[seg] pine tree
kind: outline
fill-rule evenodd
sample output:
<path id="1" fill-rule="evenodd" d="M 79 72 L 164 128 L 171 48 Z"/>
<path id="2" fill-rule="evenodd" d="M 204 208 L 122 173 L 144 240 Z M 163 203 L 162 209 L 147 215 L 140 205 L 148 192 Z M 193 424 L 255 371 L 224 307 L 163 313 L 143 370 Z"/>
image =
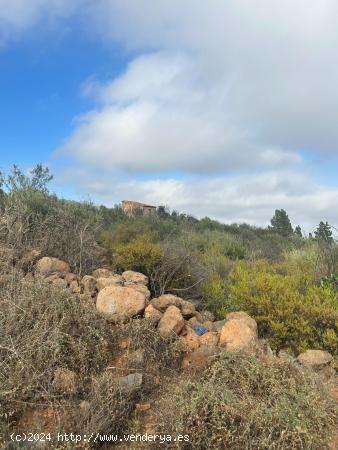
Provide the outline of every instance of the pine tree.
<path id="1" fill-rule="evenodd" d="M 329 244 L 333 243 L 333 240 L 331 227 L 328 222 L 324 223 L 325 222 L 321 221 L 318 226 L 314 233 L 315 235 L 315 239 L 319 241 L 328 243 Z"/>
<path id="2" fill-rule="evenodd" d="M 271 220 L 271 225 L 270 229 L 281 235 L 285 237 L 289 236 L 293 233 L 293 229 L 289 218 L 285 210 L 283 209 L 277 210 L 279 209 L 277 209 L 272 219 Z"/>

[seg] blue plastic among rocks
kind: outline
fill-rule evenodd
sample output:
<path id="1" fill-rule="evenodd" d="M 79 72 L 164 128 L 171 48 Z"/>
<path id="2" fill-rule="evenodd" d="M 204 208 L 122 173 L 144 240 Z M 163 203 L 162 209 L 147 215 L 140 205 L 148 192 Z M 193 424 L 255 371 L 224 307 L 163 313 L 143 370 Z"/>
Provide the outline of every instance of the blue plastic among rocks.
<path id="1" fill-rule="evenodd" d="M 201 325 L 197 325 L 195 328 L 196 333 L 198 336 L 202 336 L 204 334 L 208 332 L 208 329 L 205 327 Z"/>

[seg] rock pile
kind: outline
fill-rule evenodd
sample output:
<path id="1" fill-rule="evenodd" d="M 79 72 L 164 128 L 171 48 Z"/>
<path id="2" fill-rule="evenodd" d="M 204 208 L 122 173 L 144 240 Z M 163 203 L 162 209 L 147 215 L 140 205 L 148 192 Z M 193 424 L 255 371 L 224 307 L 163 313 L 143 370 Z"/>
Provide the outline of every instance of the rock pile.
<path id="1" fill-rule="evenodd" d="M 208 311 L 198 311 L 194 304 L 175 295 L 167 294 L 151 299 L 151 294 L 148 288 L 148 278 L 143 274 L 129 270 L 117 275 L 107 268 L 98 268 L 90 275 L 86 275 L 81 278 L 71 272 L 68 264 L 56 258 L 44 257 L 36 261 L 34 275 L 35 279 L 55 285 L 60 288 L 66 288 L 83 300 L 94 306 L 100 314 L 112 323 L 125 322 L 135 317 L 143 317 L 152 321 L 161 336 L 165 339 L 179 338 L 186 351 L 182 367 L 203 367 L 211 361 L 222 351 L 252 353 L 264 359 L 275 357 L 267 342 L 258 337 L 257 325 L 256 321 L 243 311 L 228 313 L 223 320 L 215 321 L 213 314 Z M 332 377 L 332 357 L 329 353 L 318 350 L 308 350 L 296 359 L 282 351 L 278 354 L 279 358 L 309 368 L 328 377 Z M 62 379 L 59 373 L 57 385 Z"/>

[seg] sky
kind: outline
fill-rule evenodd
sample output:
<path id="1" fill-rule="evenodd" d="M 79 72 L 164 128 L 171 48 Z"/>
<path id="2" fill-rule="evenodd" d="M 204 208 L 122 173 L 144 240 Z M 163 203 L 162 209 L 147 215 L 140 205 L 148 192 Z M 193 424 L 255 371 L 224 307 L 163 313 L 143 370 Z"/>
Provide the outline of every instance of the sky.
<path id="1" fill-rule="evenodd" d="M 157 205 L 164 204 L 173 209 L 200 217 L 208 216 L 227 223 L 242 222 L 266 226 L 276 209 L 285 208 L 294 225 L 300 224 L 305 233 L 311 232 L 322 219 L 338 227 L 338 26 L 338 3 L 333 0 L 212 0 L 64 0 L 0 0 L 0 170 L 7 171 L 14 163 L 27 171 L 39 162 L 49 166 L 54 175 L 53 190 L 62 196 L 111 206 L 125 198 Z"/>

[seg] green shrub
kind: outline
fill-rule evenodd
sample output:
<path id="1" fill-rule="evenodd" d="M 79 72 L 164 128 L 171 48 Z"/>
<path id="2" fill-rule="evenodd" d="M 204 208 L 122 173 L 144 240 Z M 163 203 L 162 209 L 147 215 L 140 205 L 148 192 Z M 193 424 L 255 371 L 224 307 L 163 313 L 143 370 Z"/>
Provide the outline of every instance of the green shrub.
<path id="1" fill-rule="evenodd" d="M 270 265 L 262 261 L 254 264 L 238 263 L 232 274 L 232 283 L 229 287 L 229 296 L 224 306 L 228 310 L 232 309 L 243 310 L 247 312 L 256 319 L 261 337 L 268 338 L 273 348 L 278 349 L 286 347 L 296 352 L 301 352 L 308 348 L 325 349 L 337 355 L 338 315 L 338 309 L 337 294 L 330 288 L 324 289 L 316 285 L 305 275 L 288 273 L 284 265 Z"/>
<path id="2" fill-rule="evenodd" d="M 114 254 L 112 263 L 116 270 L 133 270 L 141 272 L 149 276 L 151 273 L 155 265 L 159 263 L 163 255 L 163 250 L 160 244 L 152 241 L 152 237 L 147 234 L 143 234 L 138 236 L 129 242 L 127 243 L 119 243 L 113 244 L 113 250 Z"/>
<path id="3" fill-rule="evenodd" d="M 270 450 L 322 450 L 327 448 L 328 441 L 333 434 L 337 417 L 336 410 L 321 386 L 317 385 L 313 375 L 301 372 L 297 367 L 276 361 L 266 366 L 253 357 L 247 357 L 243 355 L 222 353 L 219 359 L 197 379 L 182 378 L 171 385 L 160 406 L 160 425 L 156 430 L 174 436 L 180 435 L 189 435 L 189 442 L 172 443 L 166 448 L 191 449 L 222 449 L 241 450 L 245 449 Z"/>
<path id="4" fill-rule="evenodd" d="M 100 211 L 90 203 L 59 200 L 56 196 L 49 193 L 47 185 L 52 178 L 47 168 L 37 165 L 27 177 L 16 166 L 6 178 L 0 174 L 0 190 L 2 193 L 0 200 L 0 244 L 12 249 L 19 255 L 34 248 L 39 250 L 45 255 L 58 257 L 67 261 L 71 266 L 73 271 L 79 274 L 89 273 L 97 267 L 102 257 L 102 252 L 97 243 L 98 228 L 101 220 Z M 5 191 L 1 191 L 2 184 Z"/>

